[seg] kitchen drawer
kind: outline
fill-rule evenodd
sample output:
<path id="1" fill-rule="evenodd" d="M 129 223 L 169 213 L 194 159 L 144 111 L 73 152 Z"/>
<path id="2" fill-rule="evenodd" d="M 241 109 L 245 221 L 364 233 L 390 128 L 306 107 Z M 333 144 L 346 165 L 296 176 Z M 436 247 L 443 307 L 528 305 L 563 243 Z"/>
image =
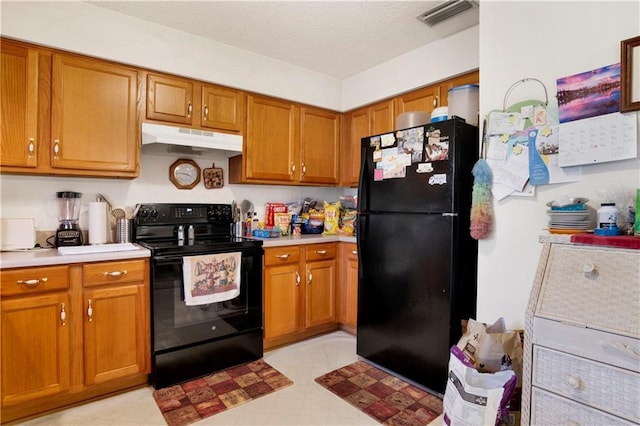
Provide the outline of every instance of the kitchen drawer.
<path id="1" fill-rule="evenodd" d="M 541 318 L 534 317 L 533 326 L 532 343 L 593 360 L 601 362 L 640 373 L 640 341 L 628 337 L 561 323 Z"/>
<path id="2" fill-rule="evenodd" d="M 631 426 L 635 424 L 625 420 L 608 414 L 562 397 L 534 387 L 533 389 L 531 403 L 531 425 L 550 426 L 548 425 L 605 426 L 616 426 L 618 425 Z"/>
<path id="3" fill-rule="evenodd" d="M 53 290 L 64 290 L 69 288 L 69 266 L 51 266 L 49 267 L 39 267 L 2 270 L 0 275 L 1 291 L 1 296 L 25 295 Z"/>
<path id="4" fill-rule="evenodd" d="M 568 398 L 635 422 L 640 422 L 640 374 L 542 347 L 535 345 L 533 351 L 533 368 L 532 385 L 542 388 Z"/>
<path id="5" fill-rule="evenodd" d="M 535 315 L 634 337 L 640 339 L 640 274 L 640 250 L 612 250 L 562 245 L 552 245 L 543 281 L 542 296 L 538 303 Z"/>
<path id="6" fill-rule="evenodd" d="M 306 261 L 314 261 L 327 259 L 331 259 L 335 258 L 336 254 L 336 243 L 330 243 L 328 244 L 319 244 L 309 245 L 305 247 L 306 251 Z"/>
<path id="7" fill-rule="evenodd" d="M 126 261 L 103 262 L 87 264 L 83 265 L 84 287 L 102 285 L 118 283 L 137 282 L 144 281 L 146 276 L 147 268 L 146 264 L 144 260 L 130 260 Z"/>
<path id="8" fill-rule="evenodd" d="M 285 247 L 265 248 L 264 251 L 264 266 L 271 266 L 284 264 L 299 263 L 300 259 L 300 251 L 299 246 L 283 246 Z"/>

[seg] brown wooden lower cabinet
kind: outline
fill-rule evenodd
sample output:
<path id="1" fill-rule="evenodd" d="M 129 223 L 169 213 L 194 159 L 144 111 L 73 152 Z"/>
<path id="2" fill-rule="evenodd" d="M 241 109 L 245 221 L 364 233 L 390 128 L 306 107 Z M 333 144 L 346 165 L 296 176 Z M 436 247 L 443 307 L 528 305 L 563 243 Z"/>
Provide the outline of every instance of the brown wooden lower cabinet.
<path id="1" fill-rule="evenodd" d="M 76 403 L 108 395 L 147 383 L 150 370 L 149 275 L 149 259 L 134 259 L 124 261 L 8 269 L 1 270 L 2 299 L 0 303 L 2 340 L 1 366 L 2 372 L 1 423 L 38 415 Z"/>
<path id="2" fill-rule="evenodd" d="M 264 347 L 267 349 L 291 343 L 315 335 L 337 329 L 336 314 L 336 283 L 337 277 L 336 264 L 337 244 L 333 243 L 326 243 L 265 248 L 264 259 L 264 284 L 265 332 Z"/>
<path id="3" fill-rule="evenodd" d="M 357 319 L 358 285 L 358 260 L 356 244 L 354 243 L 341 242 L 338 249 L 339 267 L 338 269 L 339 273 L 337 302 L 338 308 L 338 321 L 344 330 L 356 334 Z"/>

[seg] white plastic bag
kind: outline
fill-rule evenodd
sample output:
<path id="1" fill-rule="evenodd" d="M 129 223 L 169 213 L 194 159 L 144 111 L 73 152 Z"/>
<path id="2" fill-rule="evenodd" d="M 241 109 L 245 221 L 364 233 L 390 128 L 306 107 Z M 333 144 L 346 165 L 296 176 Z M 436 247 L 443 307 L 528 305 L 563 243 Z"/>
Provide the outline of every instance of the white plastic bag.
<path id="1" fill-rule="evenodd" d="M 461 426 L 498 425 L 508 413 L 508 403 L 516 385 L 516 373 L 512 370 L 506 370 L 493 373 L 479 373 L 458 347 L 454 345 L 450 350 L 449 373 L 443 401 L 444 411 L 443 423 L 447 425 Z"/>

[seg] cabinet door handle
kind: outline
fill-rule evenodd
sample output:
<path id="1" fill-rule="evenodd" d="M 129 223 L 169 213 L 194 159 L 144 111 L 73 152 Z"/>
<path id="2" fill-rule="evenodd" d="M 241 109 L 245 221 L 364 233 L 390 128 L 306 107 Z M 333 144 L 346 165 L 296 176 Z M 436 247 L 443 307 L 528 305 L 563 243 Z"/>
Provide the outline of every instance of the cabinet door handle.
<path id="1" fill-rule="evenodd" d="M 290 168 L 290 175 L 293 175 L 295 173 L 296 167 L 294 163 L 292 161 Z"/>
<path id="2" fill-rule="evenodd" d="M 31 287 L 35 287 L 39 285 L 41 283 L 46 283 L 48 280 L 48 278 L 44 277 L 43 278 L 37 279 L 18 280 L 15 282 L 19 285 L 25 285 Z"/>
<path id="3" fill-rule="evenodd" d="M 585 263 L 582 268 L 582 271 L 586 278 L 587 277 L 596 277 L 598 274 L 598 270 L 597 266 L 592 263 Z"/>
<path id="4" fill-rule="evenodd" d="M 60 314 L 61 326 L 65 326 L 66 324 L 66 308 L 65 303 L 61 303 L 61 309 Z"/>
<path id="5" fill-rule="evenodd" d="M 300 283 L 301 279 L 300 275 L 297 271 L 296 274 L 296 286 L 298 287 Z"/>
<path id="6" fill-rule="evenodd" d="M 352 249 L 351 254 L 356 255 L 357 255 L 357 250 L 353 250 Z"/>
<path id="7" fill-rule="evenodd" d="M 204 107 L 204 119 L 207 120 L 208 118 L 208 107 L 206 104 Z"/>
<path id="8" fill-rule="evenodd" d="M 59 159 L 60 147 L 60 143 L 59 139 L 56 139 L 55 138 L 53 147 L 54 159 Z"/>
<path id="9" fill-rule="evenodd" d="M 124 271 L 119 271 L 103 272 L 103 276 L 107 277 L 111 277 L 116 278 L 121 276 L 122 275 L 127 275 L 128 271 L 126 270 L 122 270 Z"/>
<path id="10" fill-rule="evenodd" d="M 289 258 L 290 254 L 286 253 L 288 254 L 275 255 L 275 256 L 277 259 L 281 259 L 285 260 Z"/>
<path id="11" fill-rule="evenodd" d="M 33 138 L 29 138 L 28 151 L 28 158 L 33 158 L 35 154 L 35 139 Z"/>
<path id="12" fill-rule="evenodd" d="M 438 96 L 434 96 L 433 101 L 433 106 L 436 107 L 437 107 L 438 103 Z"/>
<path id="13" fill-rule="evenodd" d="M 92 299 L 88 299 L 88 306 L 87 310 L 88 320 L 90 322 L 92 322 L 93 318 L 93 314 Z"/>
<path id="14" fill-rule="evenodd" d="M 327 254 L 327 250 L 316 250 L 315 253 L 319 255 L 323 255 Z"/>
<path id="15" fill-rule="evenodd" d="M 301 174 L 303 177 L 306 173 L 306 167 L 304 163 L 302 163 L 301 166 Z"/>
<path id="16" fill-rule="evenodd" d="M 307 271 L 308 277 L 308 285 L 311 285 L 312 281 L 312 274 L 311 270 L 309 270 Z"/>
<path id="17" fill-rule="evenodd" d="M 191 116 L 193 107 L 191 102 L 188 103 L 187 112 L 187 117 L 190 118 Z"/>

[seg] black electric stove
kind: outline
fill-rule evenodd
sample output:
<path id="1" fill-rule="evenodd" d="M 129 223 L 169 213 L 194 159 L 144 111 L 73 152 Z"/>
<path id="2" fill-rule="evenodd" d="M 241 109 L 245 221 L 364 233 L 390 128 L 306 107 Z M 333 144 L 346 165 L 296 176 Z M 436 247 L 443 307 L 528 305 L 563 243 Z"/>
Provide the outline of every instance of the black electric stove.
<path id="1" fill-rule="evenodd" d="M 135 218 L 134 240 L 151 251 L 151 272 L 152 366 L 151 383 L 158 389 L 246 362 L 259 359 L 263 356 L 262 241 L 231 237 L 232 221 L 231 204 L 141 204 Z M 194 256 L 215 255 L 221 258 L 240 254 L 239 294 L 232 299 L 192 306 L 185 303 L 185 288 L 183 278 L 183 263 L 186 257 Z"/>

